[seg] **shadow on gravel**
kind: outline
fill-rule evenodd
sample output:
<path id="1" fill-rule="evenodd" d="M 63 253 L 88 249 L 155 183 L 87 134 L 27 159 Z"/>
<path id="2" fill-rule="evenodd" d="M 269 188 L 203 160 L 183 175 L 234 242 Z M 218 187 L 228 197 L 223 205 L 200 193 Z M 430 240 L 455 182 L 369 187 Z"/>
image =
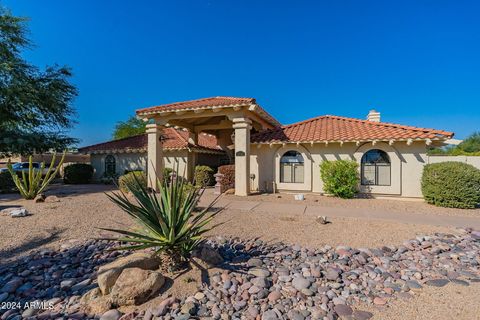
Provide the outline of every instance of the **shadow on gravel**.
<path id="1" fill-rule="evenodd" d="M 0 261 L 2 261 L 0 267 L 2 267 L 5 261 L 13 258 L 20 254 L 24 253 L 28 251 L 33 250 L 45 245 L 53 242 L 59 240 L 61 235 L 66 229 L 51 229 L 45 231 L 50 234 L 46 237 L 36 236 L 28 241 L 21 244 L 20 246 L 6 250 L 0 250 Z"/>

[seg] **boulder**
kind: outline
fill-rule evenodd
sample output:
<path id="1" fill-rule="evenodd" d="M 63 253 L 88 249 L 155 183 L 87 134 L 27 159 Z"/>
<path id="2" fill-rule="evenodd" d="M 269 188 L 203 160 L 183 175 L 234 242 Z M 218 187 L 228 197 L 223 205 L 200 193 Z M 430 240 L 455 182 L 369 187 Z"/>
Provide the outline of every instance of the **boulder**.
<path id="1" fill-rule="evenodd" d="M 146 270 L 138 268 L 125 268 L 116 281 L 114 286 L 112 287 L 110 295 L 113 303 L 120 306 L 129 305 L 138 305 L 147 301 L 161 289 L 165 282 L 165 279 L 162 274 L 156 271 Z"/>
<path id="2" fill-rule="evenodd" d="M 217 266 L 223 263 L 224 261 L 223 257 L 214 249 L 209 246 L 205 245 L 203 245 L 198 248 L 192 253 L 192 256 L 199 259 L 204 262 L 210 267 Z"/>
<path id="3" fill-rule="evenodd" d="M 128 256 L 124 257 L 105 265 L 100 267 L 98 271 L 98 279 L 97 279 L 99 287 L 103 295 L 108 294 L 118 278 L 124 269 L 129 268 L 138 268 L 146 270 L 154 270 L 158 268 L 160 264 L 160 260 L 157 257 L 150 254 L 142 253 L 135 253 Z"/>

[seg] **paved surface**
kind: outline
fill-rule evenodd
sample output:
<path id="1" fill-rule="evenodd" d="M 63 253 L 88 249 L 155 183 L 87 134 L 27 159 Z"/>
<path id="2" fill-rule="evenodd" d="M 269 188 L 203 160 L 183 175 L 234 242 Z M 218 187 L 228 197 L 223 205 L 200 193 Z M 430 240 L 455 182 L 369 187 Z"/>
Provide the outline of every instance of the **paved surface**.
<path id="1" fill-rule="evenodd" d="M 334 217 L 347 217 L 365 219 L 385 220 L 403 223 L 418 224 L 451 227 L 470 227 L 480 229 L 480 217 L 467 217 L 416 213 L 396 212 L 386 210 L 359 208 L 326 207 L 319 204 L 312 205 L 292 200 L 292 203 L 278 203 L 271 201 L 260 201 L 238 200 L 229 199 L 221 197 L 218 201 L 216 207 L 224 207 L 229 210 L 236 210 L 252 212 L 252 214 L 266 212 L 275 212 L 296 215 L 306 215 Z M 214 197 L 209 194 L 205 194 L 200 204 L 204 205 Z"/>

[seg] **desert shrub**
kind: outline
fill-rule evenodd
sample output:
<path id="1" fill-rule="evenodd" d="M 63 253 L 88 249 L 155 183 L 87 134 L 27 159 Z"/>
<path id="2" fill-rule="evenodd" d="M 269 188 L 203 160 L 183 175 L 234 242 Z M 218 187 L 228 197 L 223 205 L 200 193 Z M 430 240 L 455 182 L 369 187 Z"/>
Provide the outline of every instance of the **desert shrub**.
<path id="1" fill-rule="evenodd" d="M 8 171 L 4 172 L 0 172 L 0 193 L 7 193 L 17 191 L 14 181 L 11 175 Z"/>
<path id="2" fill-rule="evenodd" d="M 223 165 L 218 168 L 218 173 L 224 174 L 223 175 L 222 180 L 221 182 L 223 190 L 222 191 L 230 189 L 235 188 L 235 165 Z"/>
<path id="3" fill-rule="evenodd" d="M 359 182 L 358 165 L 355 161 L 347 160 L 337 160 L 335 161 L 323 161 L 320 166 L 321 177 L 324 185 L 324 190 L 326 193 L 334 195 L 341 198 L 353 198 L 357 191 Z"/>
<path id="4" fill-rule="evenodd" d="M 194 177 L 194 181 L 195 185 L 201 187 L 210 186 L 214 184 L 214 171 L 211 167 L 203 165 L 199 165 L 195 167 Z"/>
<path id="5" fill-rule="evenodd" d="M 123 175 L 118 178 L 118 185 L 120 190 L 124 192 L 129 192 L 130 188 L 134 188 L 137 184 L 136 181 L 138 180 L 139 183 L 145 188 L 147 188 L 147 179 L 146 174 L 142 171 L 131 171 Z"/>
<path id="6" fill-rule="evenodd" d="M 63 179 L 64 183 L 69 184 L 86 184 L 90 182 L 93 176 L 94 168 L 89 164 L 79 163 L 75 163 L 69 165 L 65 167 Z"/>
<path id="7" fill-rule="evenodd" d="M 443 162 L 441 163 L 429 164 L 425 165 L 422 176 L 422 180 L 421 184 L 423 196 L 428 203 L 443 207 L 464 208 L 475 208 L 480 202 L 480 170 L 468 164 L 459 162 Z"/>
<path id="8" fill-rule="evenodd" d="M 198 200 L 201 194 L 201 190 L 186 183 L 184 179 L 174 179 L 171 183 L 156 180 L 161 187 L 159 192 L 150 192 L 138 180 L 126 185 L 134 199 L 129 198 L 123 193 L 116 193 L 108 194 L 109 198 L 135 220 L 139 227 L 132 230 L 110 229 L 104 229 L 121 234 L 121 237 L 114 241 L 130 244 L 116 249 L 123 250 L 141 250 L 154 247 L 156 253 L 161 255 L 163 266 L 171 271 L 177 271 L 185 261 L 189 259 L 193 250 L 204 240 L 204 234 L 213 228 L 210 223 L 218 211 L 212 210 L 213 202 L 199 212 L 195 211 Z"/>

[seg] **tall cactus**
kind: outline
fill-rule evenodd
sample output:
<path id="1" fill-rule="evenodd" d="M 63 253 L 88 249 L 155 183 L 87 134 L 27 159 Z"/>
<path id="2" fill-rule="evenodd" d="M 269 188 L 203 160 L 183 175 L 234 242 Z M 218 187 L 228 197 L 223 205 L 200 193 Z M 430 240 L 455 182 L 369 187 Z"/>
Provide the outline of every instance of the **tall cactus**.
<path id="1" fill-rule="evenodd" d="M 43 172 L 45 168 L 45 164 L 43 161 L 41 164 L 40 169 L 33 168 L 32 156 L 29 157 L 29 163 L 28 178 L 24 170 L 22 172 L 22 178 L 20 178 L 16 172 L 14 172 L 12 165 L 10 162 L 6 165 L 18 190 L 23 198 L 29 200 L 33 199 L 40 193 L 46 189 L 46 188 L 55 177 L 59 171 L 63 163 L 65 157 L 66 151 L 64 151 L 62 157 L 55 170 L 53 170 L 55 162 L 56 154 L 54 154 L 52 158 L 51 163 L 45 176 L 43 176 Z"/>

